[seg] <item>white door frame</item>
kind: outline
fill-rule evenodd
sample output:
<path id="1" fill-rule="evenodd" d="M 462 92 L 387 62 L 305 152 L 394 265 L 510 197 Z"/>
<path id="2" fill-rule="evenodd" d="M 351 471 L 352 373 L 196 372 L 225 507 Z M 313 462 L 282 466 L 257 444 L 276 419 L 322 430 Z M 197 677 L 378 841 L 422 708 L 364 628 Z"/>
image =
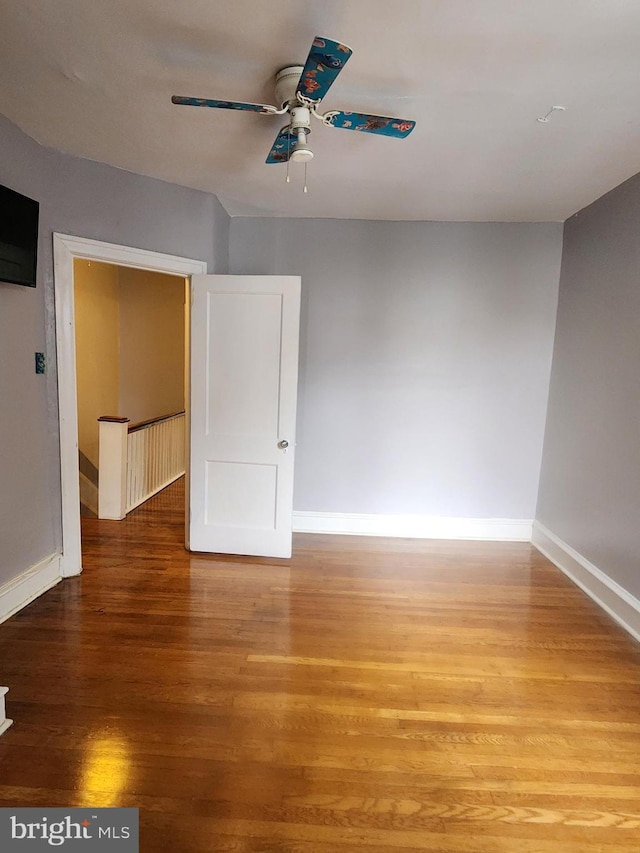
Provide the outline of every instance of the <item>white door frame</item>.
<path id="1" fill-rule="evenodd" d="M 78 439 L 74 293 L 74 259 L 79 258 L 181 276 L 187 278 L 194 274 L 206 274 L 207 262 L 103 242 L 91 239 L 53 233 L 54 280 L 60 449 L 60 467 L 62 498 L 62 551 L 60 563 L 62 577 L 80 574 L 82 570 L 78 465 Z"/>

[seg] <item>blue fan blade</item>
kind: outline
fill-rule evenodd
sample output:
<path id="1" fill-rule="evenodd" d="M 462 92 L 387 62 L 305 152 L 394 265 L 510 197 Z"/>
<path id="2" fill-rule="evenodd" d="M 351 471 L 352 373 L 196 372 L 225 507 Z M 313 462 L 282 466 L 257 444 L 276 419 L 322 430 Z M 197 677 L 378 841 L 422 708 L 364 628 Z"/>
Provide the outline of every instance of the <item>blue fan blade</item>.
<path id="1" fill-rule="evenodd" d="M 193 106 L 201 106 L 215 108 L 260 112 L 265 111 L 267 105 L 219 100 L 178 96 L 173 95 L 171 99 L 173 104 Z"/>
<path id="2" fill-rule="evenodd" d="M 265 162 L 268 164 L 281 163 L 287 162 L 294 147 L 296 140 L 296 134 L 292 132 L 288 125 L 281 129 Z"/>
<path id="3" fill-rule="evenodd" d="M 324 37 L 316 36 L 313 42 L 302 73 L 297 89 L 304 96 L 317 101 L 324 98 L 337 76 L 348 60 L 352 53 L 350 47 Z"/>
<path id="4" fill-rule="evenodd" d="M 331 124 L 335 127 L 378 134 L 398 138 L 405 138 L 412 132 L 416 122 L 397 118 L 338 111 L 331 120 Z"/>

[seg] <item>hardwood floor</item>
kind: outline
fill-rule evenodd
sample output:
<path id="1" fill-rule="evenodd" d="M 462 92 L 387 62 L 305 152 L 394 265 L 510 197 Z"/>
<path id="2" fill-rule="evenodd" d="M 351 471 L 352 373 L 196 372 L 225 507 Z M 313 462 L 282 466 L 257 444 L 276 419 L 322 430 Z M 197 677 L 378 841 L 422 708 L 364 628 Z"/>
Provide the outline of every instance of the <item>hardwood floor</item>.
<path id="1" fill-rule="evenodd" d="M 296 535 L 292 561 L 187 554 L 184 550 L 180 484 L 175 485 L 119 523 L 83 518 L 84 575 L 61 583 L 0 628 L 0 682 L 9 686 L 8 709 L 16 724 L 0 739 L 0 806 L 139 806 L 142 851 L 262 853 L 374 853 L 406 851 L 466 853 L 636 853 L 640 846 L 640 647 L 528 544 L 394 540 Z"/>

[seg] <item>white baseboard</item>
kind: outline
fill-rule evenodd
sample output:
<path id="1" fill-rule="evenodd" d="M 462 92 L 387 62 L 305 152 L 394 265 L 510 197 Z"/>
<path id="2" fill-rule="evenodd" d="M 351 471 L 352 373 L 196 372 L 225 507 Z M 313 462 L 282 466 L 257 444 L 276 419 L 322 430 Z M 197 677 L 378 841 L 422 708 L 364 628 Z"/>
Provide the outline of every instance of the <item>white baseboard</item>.
<path id="1" fill-rule="evenodd" d="M 59 553 L 46 558 L 23 572 L 0 587 L 0 622 L 4 621 L 10 617 L 61 580 L 61 561 Z"/>
<path id="2" fill-rule="evenodd" d="M 339 513 L 323 513 L 294 511 L 293 516 L 293 531 L 301 532 L 391 537 L 437 539 L 457 539 L 523 541 L 529 542 L 532 538 L 532 519 L 511 519 L 443 517 L 412 515 L 390 515 Z"/>
<path id="3" fill-rule="evenodd" d="M 8 691 L 8 687 L 0 687 L 0 736 L 13 724 L 13 720 L 6 718 L 5 711 L 5 702 L 4 697 Z"/>
<path id="4" fill-rule="evenodd" d="M 590 561 L 537 521 L 534 521 L 531 541 L 533 545 L 573 581 L 632 636 L 640 642 L 640 601 Z"/>

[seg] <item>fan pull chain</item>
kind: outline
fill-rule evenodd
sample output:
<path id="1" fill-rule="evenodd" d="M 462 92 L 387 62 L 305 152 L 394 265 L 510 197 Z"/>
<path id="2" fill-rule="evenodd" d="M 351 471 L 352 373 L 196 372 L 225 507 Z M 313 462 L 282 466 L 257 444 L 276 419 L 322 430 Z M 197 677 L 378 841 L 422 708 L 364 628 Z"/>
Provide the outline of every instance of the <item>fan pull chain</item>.
<path id="1" fill-rule="evenodd" d="M 290 183 L 289 166 L 290 166 L 291 144 L 291 137 L 288 133 L 287 140 L 287 153 L 286 176 L 286 183 Z"/>
<path id="2" fill-rule="evenodd" d="M 308 192 L 307 183 L 307 164 L 305 161 L 304 166 L 304 185 L 303 192 L 306 193 Z"/>

